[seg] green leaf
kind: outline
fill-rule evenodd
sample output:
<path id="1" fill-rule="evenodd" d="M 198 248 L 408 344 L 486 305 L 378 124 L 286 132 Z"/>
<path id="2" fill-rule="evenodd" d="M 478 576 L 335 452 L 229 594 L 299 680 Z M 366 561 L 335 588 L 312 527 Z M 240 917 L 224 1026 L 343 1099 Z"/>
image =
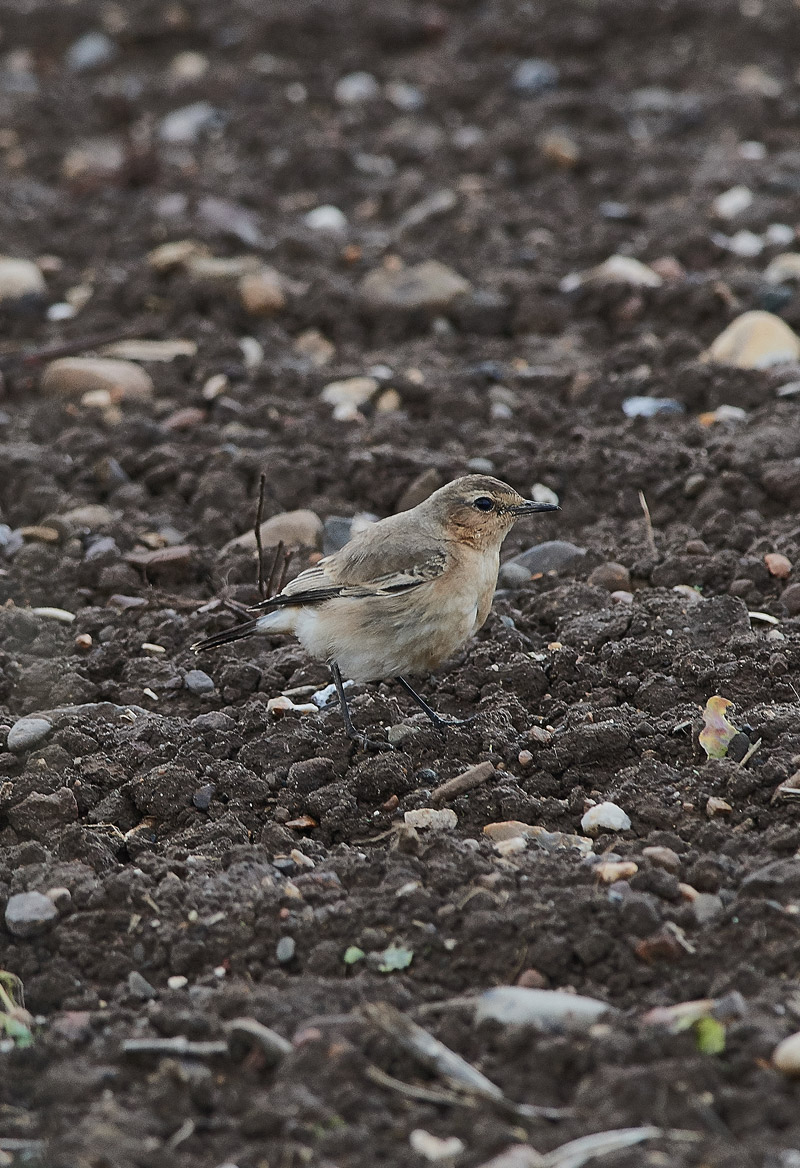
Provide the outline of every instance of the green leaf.
<path id="1" fill-rule="evenodd" d="M 392 944 L 381 954 L 382 960 L 378 967 L 379 972 L 387 973 L 407 968 L 411 963 L 413 959 L 413 951 L 404 947 Z"/>
<path id="2" fill-rule="evenodd" d="M 344 964 L 351 965 L 361 960 L 365 957 L 365 952 L 357 946 L 354 945 L 347 948 L 343 956 Z"/>
<path id="3" fill-rule="evenodd" d="M 704 1017 L 696 1021 L 695 1026 L 696 1044 L 699 1052 L 705 1054 L 720 1054 L 725 1050 L 726 1040 L 725 1027 L 718 1021 L 710 1017 Z"/>

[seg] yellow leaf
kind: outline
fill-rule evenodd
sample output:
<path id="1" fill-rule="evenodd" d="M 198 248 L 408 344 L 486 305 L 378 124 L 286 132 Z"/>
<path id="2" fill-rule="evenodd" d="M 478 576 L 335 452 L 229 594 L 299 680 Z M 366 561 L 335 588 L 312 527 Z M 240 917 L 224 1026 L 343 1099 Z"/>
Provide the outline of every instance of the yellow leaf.
<path id="1" fill-rule="evenodd" d="M 727 719 L 726 712 L 733 704 L 730 700 L 715 694 L 707 702 L 703 713 L 704 727 L 699 736 L 699 742 L 708 757 L 718 759 L 725 757 L 731 741 L 738 732 L 737 728 Z"/>

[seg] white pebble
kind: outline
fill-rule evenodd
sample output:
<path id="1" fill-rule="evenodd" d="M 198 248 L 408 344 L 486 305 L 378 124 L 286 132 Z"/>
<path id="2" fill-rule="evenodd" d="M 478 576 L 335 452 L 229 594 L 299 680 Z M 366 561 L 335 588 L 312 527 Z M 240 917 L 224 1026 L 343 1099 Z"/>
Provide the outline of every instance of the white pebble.
<path id="1" fill-rule="evenodd" d="M 380 88 L 375 76 L 362 70 L 344 76 L 336 83 L 334 95 L 339 104 L 346 105 L 353 105 L 375 99 L 379 94 Z"/>
<path id="2" fill-rule="evenodd" d="M 785 1074 L 793 1077 L 800 1076 L 800 1031 L 782 1040 L 775 1049 L 772 1056 L 773 1065 Z"/>
<path id="3" fill-rule="evenodd" d="M 58 302 L 49 306 L 46 313 L 47 320 L 53 322 L 58 322 L 74 318 L 77 314 L 77 309 L 72 305 L 65 302 Z"/>
<path id="4" fill-rule="evenodd" d="M 167 987 L 172 990 L 177 990 L 185 988 L 188 984 L 188 978 L 182 975 L 172 975 L 167 980 Z"/>
<path id="5" fill-rule="evenodd" d="M 794 228 L 787 224 L 779 223 L 771 223 L 766 229 L 764 233 L 764 238 L 768 244 L 778 246 L 787 246 L 793 243 L 795 239 L 795 232 Z"/>
<path id="6" fill-rule="evenodd" d="M 46 606 L 33 608 L 32 613 L 37 616 L 67 624 L 72 623 L 76 618 L 75 614 L 60 608 Z"/>
<path id="7" fill-rule="evenodd" d="M 590 808 L 583 816 L 581 820 L 581 829 L 587 833 L 601 830 L 618 831 L 625 831 L 631 827 L 631 821 L 627 814 L 617 805 L 611 802 L 603 802 Z"/>
<path id="8" fill-rule="evenodd" d="M 417 110 L 423 107 L 425 103 L 424 93 L 415 86 L 405 82 L 388 82 L 385 87 L 385 96 L 396 108 L 406 112 Z"/>
<path id="9" fill-rule="evenodd" d="M 734 254 L 743 258 L 753 258 L 761 254 L 764 248 L 764 242 L 761 236 L 747 230 L 740 230 L 727 240 L 727 249 Z"/>
<path id="10" fill-rule="evenodd" d="M 750 161 L 759 161 L 764 159 L 767 154 L 767 148 L 763 143 L 751 140 L 740 143 L 738 150 L 739 156 L 744 159 Z"/>
<path id="11" fill-rule="evenodd" d="M 531 489 L 531 499 L 537 502 L 548 503 L 559 506 L 559 496 L 550 488 L 544 484 L 536 482 Z"/>
<path id="12" fill-rule="evenodd" d="M 239 347 L 242 352 L 245 368 L 249 370 L 256 368 L 263 362 L 265 354 L 263 347 L 257 339 L 249 336 L 239 338 Z"/>
<path id="13" fill-rule="evenodd" d="M 304 216 L 304 224 L 312 230 L 330 232 L 342 232 L 346 230 L 348 225 L 347 218 L 340 209 L 332 205 L 326 204 L 315 208 Z"/>
<path id="14" fill-rule="evenodd" d="M 430 808 L 423 808 L 405 812 L 404 821 L 407 826 L 419 829 L 444 830 L 452 830 L 457 826 L 458 820 L 456 813 L 449 808 L 438 809 Z"/>
<path id="15" fill-rule="evenodd" d="M 723 219 L 730 219 L 737 216 L 750 207 L 753 201 L 753 192 L 742 184 L 731 188 L 721 194 L 713 201 L 712 208 L 714 214 Z"/>
<path id="16" fill-rule="evenodd" d="M 439 1163 L 451 1161 L 463 1153 L 465 1147 L 462 1141 L 454 1136 L 444 1139 L 436 1136 L 423 1129 L 419 1128 L 412 1131 L 409 1138 L 411 1149 L 431 1163 Z"/>

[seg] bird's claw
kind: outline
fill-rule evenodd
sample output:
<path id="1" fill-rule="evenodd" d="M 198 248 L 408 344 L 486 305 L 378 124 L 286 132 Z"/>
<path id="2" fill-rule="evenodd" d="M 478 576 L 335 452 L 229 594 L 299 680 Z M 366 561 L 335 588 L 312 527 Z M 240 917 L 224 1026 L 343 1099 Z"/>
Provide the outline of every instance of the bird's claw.
<path id="1" fill-rule="evenodd" d="M 468 725 L 480 717 L 479 712 L 469 717 L 460 719 L 458 718 L 446 718 L 439 715 L 431 719 L 434 726 L 440 730 L 444 730 L 450 727 L 456 727 Z"/>

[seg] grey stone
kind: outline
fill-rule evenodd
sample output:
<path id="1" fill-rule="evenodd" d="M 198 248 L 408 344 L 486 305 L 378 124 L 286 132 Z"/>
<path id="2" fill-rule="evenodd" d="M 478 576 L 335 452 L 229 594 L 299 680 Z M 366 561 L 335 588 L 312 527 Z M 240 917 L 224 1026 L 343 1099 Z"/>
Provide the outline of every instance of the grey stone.
<path id="1" fill-rule="evenodd" d="M 323 538 L 323 554 L 329 555 L 341 549 L 351 538 L 352 517 L 330 516 L 324 521 Z"/>
<path id="2" fill-rule="evenodd" d="M 577 546 L 567 541 L 553 540 L 536 545 L 519 554 L 507 563 L 522 566 L 532 574 L 540 572 L 561 571 L 577 564 L 586 554 L 586 549 Z"/>
<path id="3" fill-rule="evenodd" d="M 73 43 L 67 51 L 65 60 L 68 69 L 75 73 L 84 72 L 100 68 L 114 61 L 118 54 L 118 47 L 114 41 L 104 33 L 99 31 L 92 31 L 86 33 Z"/>
<path id="4" fill-rule="evenodd" d="M 236 725 L 234 719 L 220 711 L 211 711 L 205 714 L 202 714 L 192 720 L 190 724 L 192 728 L 198 731 L 203 732 L 211 731 L 224 732 L 233 730 Z"/>
<path id="5" fill-rule="evenodd" d="M 203 811 L 207 810 L 214 795 L 217 787 L 212 783 L 208 783 L 201 787 L 194 793 L 192 801 L 194 806 L 198 809 Z"/>
<path id="6" fill-rule="evenodd" d="M 276 947 L 276 959 L 281 964 L 285 964 L 291 961 L 295 954 L 296 944 L 294 938 L 287 936 L 283 936 L 279 941 Z"/>
<path id="7" fill-rule="evenodd" d="M 558 85 L 560 75 L 557 67 L 548 61 L 534 58 L 521 61 L 513 73 L 511 80 L 511 86 L 514 91 L 523 96 L 533 96 L 554 88 Z"/>
<path id="8" fill-rule="evenodd" d="M 143 1001 L 154 999 L 156 996 L 156 990 L 139 972 L 134 970 L 129 973 L 127 978 L 128 990 L 131 995 Z"/>
<path id="9" fill-rule="evenodd" d="M 502 565 L 499 574 L 499 582 L 501 586 L 512 589 L 519 588 L 530 581 L 531 577 L 531 572 L 523 565 L 512 560 Z"/>
<path id="10" fill-rule="evenodd" d="M 692 909 L 698 925 L 703 926 L 711 923 L 719 917 L 725 908 L 720 896 L 709 893 L 699 893 L 692 903 Z"/>
<path id="11" fill-rule="evenodd" d="M 440 312 L 446 310 L 469 292 L 471 287 L 468 281 L 448 267 L 436 260 L 430 260 L 395 271 L 379 268 L 367 273 L 360 286 L 360 296 L 365 308 L 376 313 Z"/>
<path id="12" fill-rule="evenodd" d="M 165 142 L 176 144 L 188 144 L 197 141 L 203 132 L 221 128 L 224 119 L 219 111 L 207 101 L 199 101 L 172 111 L 163 118 L 158 129 L 158 136 Z"/>
<path id="13" fill-rule="evenodd" d="M 215 689 L 215 684 L 212 678 L 202 670 L 195 669 L 187 672 L 184 678 L 184 685 L 191 693 L 197 696 L 204 694 L 213 692 Z"/>
<path id="14" fill-rule="evenodd" d="M 50 927 L 59 915 L 56 907 L 48 897 L 39 892 L 27 892 L 16 894 L 10 897 L 5 910 L 5 925 L 12 934 L 23 939 L 37 935 Z"/>
<path id="15" fill-rule="evenodd" d="M 52 729 L 54 725 L 46 718 L 34 716 L 26 716 L 15 722 L 8 734 L 7 745 L 8 750 L 14 753 L 20 753 L 30 749 L 45 739 Z"/>

